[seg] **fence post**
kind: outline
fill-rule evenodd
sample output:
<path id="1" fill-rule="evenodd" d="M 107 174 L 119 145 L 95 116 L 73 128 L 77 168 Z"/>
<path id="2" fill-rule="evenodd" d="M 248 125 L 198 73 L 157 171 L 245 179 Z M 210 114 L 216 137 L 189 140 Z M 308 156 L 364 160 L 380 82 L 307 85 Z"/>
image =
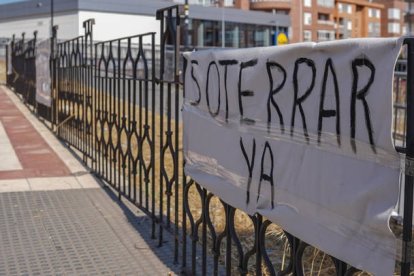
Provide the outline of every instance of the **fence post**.
<path id="1" fill-rule="evenodd" d="M 29 81 L 29 92 L 28 90 L 29 96 L 33 98 L 33 103 L 32 101 L 33 106 L 33 110 L 37 117 L 39 117 L 38 106 L 38 104 L 36 98 L 36 83 L 37 79 L 36 72 L 36 67 L 35 63 L 36 57 L 37 37 L 38 32 L 37 30 L 33 32 L 33 38 L 30 46 L 30 50 L 31 52 L 29 56 L 30 57 L 30 61 L 25 61 L 27 62 L 31 62 L 32 64 L 33 65 L 28 68 L 32 71 L 31 73 L 32 75 L 30 80 Z"/>
<path id="2" fill-rule="evenodd" d="M 57 76 L 56 67 L 56 56 L 57 48 L 56 50 L 57 42 L 57 33 L 58 27 L 56 24 L 52 29 L 52 33 L 50 49 L 50 62 L 49 60 L 50 68 L 50 86 L 51 106 L 50 110 L 51 114 L 50 118 L 51 120 L 52 130 L 56 131 L 55 127 L 57 126 L 58 110 L 57 108 L 58 104 L 56 85 L 55 77 Z"/>
<path id="3" fill-rule="evenodd" d="M 88 127 L 87 123 L 88 119 L 88 106 L 90 109 L 90 113 L 94 115 L 92 92 L 93 83 L 94 79 L 92 73 L 93 64 L 92 60 L 93 56 L 93 26 L 95 23 L 95 19 L 89 19 L 83 22 L 84 34 L 84 47 L 83 51 L 84 57 L 82 57 L 83 61 L 83 65 L 86 69 L 85 70 L 85 78 L 82 84 L 82 101 L 83 123 L 83 141 L 84 139 L 83 148 L 83 162 L 88 165 L 88 156 L 92 161 L 91 148 L 93 144 L 88 136 Z M 93 131 L 91 136 L 94 137 Z"/>
<path id="4" fill-rule="evenodd" d="M 174 132 L 171 125 L 172 119 L 172 111 L 176 115 L 175 119 L 178 120 L 179 107 L 178 103 L 179 95 L 179 83 L 180 68 L 179 64 L 180 52 L 180 18 L 183 14 L 183 5 L 176 5 L 166 8 L 157 10 L 156 15 L 156 19 L 160 21 L 160 66 L 159 70 L 160 90 L 160 103 L 159 107 L 160 115 L 160 125 L 159 130 L 160 136 L 159 140 L 160 144 L 159 150 L 160 154 L 160 168 L 159 172 L 161 176 L 160 181 L 159 229 L 159 247 L 163 242 L 163 226 L 164 222 L 163 213 L 164 210 L 163 201 L 164 180 L 166 185 L 165 186 L 167 198 L 167 225 L 169 225 L 169 205 L 171 193 L 171 187 L 175 184 L 175 204 L 174 208 L 175 218 L 175 229 L 174 233 L 175 237 L 174 250 L 174 262 L 178 263 L 178 238 L 179 234 L 178 223 L 178 215 L 179 211 L 178 194 L 179 177 L 178 166 L 179 155 L 178 146 L 178 134 L 179 136 L 178 122 L 175 123 Z M 172 152 L 174 163 L 174 178 L 171 184 L 166 178 L 165 180 L 164 167 L 164 152 L 167 147 L 176 149 Z M 174 53 L 173 62 L 173 79 L 165 76 L 166 68 L 165 58 L 166 59 L 167 44 L 171 45 Z M 168 93 L 166 107 L 168 111 L 164 115 L 164 92 Z M 171 101 L 172 93 L 175 93 L 175 101 Z M 174 111 L 171 106 L 171 102 L 175 102 Z M 164 120 L 166 119 L 166 132 L 164 129 Z M 167 90 L 164 89 L 164 85 L 167 85 Z M 166 114 L 167 118 L 163 118 Z M 153 225 L 153 233 L 154 231 L 154 223 Z"/>
<path id="5" fill-rule="evenodd" d="M 25 45 L 24 44 L 25 36 L 25 32 L 22 32 L 21 37 L 22 37 L 21 41 L 22 45 Z M 23 46 L 22 47 L 22 51 L 24 51 L 24 46 Z"/>
<path id="6" fill-rule="evenodd" d="M 5 58 L 6 72 L 5 70 L 6 83 L 8 86 L 9 82 L 8 84 L 9 76 L 8 78 L 9 66 L 9 45 L 7 42 L 4 47 L 5 47 Z"/>
<path id="7" fill-rule="evenodd" d="M 33 45 L 33 49 L 35 49 L 35 46 L 36 44 L 38 31 L 37 30 L 33 32 L 33 42 L 34 40 Z"/>
<path id="8" fill-rule="evenodd" d="M 11 69 L 11 73 L 8 79 L 7 85 L 11 88 L 12 88 L 15 77 L 15 70 L 14 66 L 15 58 L 15 33 L 14 35 L 13 33 L 12 38 L 10 45 L 10 56 L 11 62 L 10 60 Z"/>
<path id="9" fill-rule="evenodd" d="M 404 199 L 403 238 L 401 270 L 401 275 L 405 276 L 410 274 L 410 270 L 412 234 L 413 199 L 413 177 L 411 174 L 411 159 L 414 158 L 414 77 L 412 77 L 414 66 L 414 38 L 408 38 L 404 40 L 407 47 L 407 82 L 406 99 L 407 103 L 406 124 L 406 152 L 405 169 L 406 171 L 405 176 Z"/>

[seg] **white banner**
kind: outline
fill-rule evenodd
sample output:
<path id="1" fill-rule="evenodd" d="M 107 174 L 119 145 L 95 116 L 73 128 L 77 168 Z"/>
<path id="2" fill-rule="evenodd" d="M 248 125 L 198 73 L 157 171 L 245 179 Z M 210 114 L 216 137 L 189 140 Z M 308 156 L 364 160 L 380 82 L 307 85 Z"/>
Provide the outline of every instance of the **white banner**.
<path id="1" fill-rule="evenodd" d="M 51 91 L 50 62 L 50 49 L 51 43 L 50 39 L 46 39 L 37 43 L 36 48 L 36 61 L 35 59 L 36 67 L 36 101 L 48 107 L 52 106 L 51 105 Z"/>
<path id="2" fill-rule="evenodd" d="M 305 43 L 274 47 L 230 50 L 202 51 L 184 54 L 188 64 L 185 74 L 185 89 L 186 97 L 183 109 L 185 170 L 193 179 L 228 203 L 251 214 L 258 213 L 265 216 L 298 238 L 351 265 L 378 275 L 393 275 L 397 242 L 389 228 L 388 221 L 398 196 L 399 160 L 391 141 L 392 113 L 392 86 L 394 66 L 402 44 L 402 39 L 376 39 L 358 39 L 321 43 Z"/>

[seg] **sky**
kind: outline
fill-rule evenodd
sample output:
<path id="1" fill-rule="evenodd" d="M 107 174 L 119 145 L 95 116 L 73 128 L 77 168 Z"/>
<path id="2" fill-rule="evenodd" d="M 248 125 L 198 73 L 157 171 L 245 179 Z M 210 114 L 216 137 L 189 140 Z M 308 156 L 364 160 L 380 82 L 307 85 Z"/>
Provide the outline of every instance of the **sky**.
<path id="1" fill-rule="evenodd" d="M 23 0 L 0 0 L 0 5 L 3 4 L 17 2 L 25 1 Z"/>

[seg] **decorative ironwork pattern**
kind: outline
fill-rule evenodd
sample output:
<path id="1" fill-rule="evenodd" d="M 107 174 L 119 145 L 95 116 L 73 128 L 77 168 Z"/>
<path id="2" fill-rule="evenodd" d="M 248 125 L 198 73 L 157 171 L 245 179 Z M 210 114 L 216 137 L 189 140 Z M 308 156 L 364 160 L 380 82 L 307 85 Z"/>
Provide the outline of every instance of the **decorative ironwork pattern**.
<path id="1" fill-rule="evenodd" d="M 156 120 L 155 73 L 155 32 L 141 35 L 127 37 L 95 44 L 95 89 L 94 93 L 95 143 L 94 169 L 101 176 L 122 195 L 154 217 L 155 213 L 155 145 L 156 140 L 155 125 Z"/>
<path id="2" fill-rule="evenodd" d="M 57 135 L 82 153 L 83 160 L 86 164 L 89 156 L 91 158 L 92 148 L 91 149 L 93 133 L 92 132 L 93 125 L 92 108 L 92 96 L 93 84 L 91 50 L 92 46 L 92 26 L 95 20 L 88 20 L 83 23 L 85 35 L 58 44 L 54 50 L 54 43 L 57 38 L 52 38 L 52 54 L 54 58 L 52 64 L 55 66 L 52 74 L 54 83 L 52 85 L 57 91 L 56 95 L 57 123 Z"/>

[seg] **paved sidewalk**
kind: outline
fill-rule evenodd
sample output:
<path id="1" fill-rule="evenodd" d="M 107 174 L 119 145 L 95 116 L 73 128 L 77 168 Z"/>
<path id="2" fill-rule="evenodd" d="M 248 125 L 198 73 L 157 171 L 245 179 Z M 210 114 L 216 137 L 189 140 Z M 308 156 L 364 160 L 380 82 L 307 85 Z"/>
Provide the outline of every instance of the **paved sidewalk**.
<path id="1" fill-rule="evenodd" d="M 179 267 L 172 265 L 172 248 L 167 244 L 158 249 L 156 241 L 150 239 L 150 219 L 133 207 L 119 201 L 109 188 L 103 188 L 81 163 L 59 142 L 45 126 L 34 117 L 13 92 L 0 85 L 0 271 L 0 275 L 164 275 L 179 274 Z"/>

